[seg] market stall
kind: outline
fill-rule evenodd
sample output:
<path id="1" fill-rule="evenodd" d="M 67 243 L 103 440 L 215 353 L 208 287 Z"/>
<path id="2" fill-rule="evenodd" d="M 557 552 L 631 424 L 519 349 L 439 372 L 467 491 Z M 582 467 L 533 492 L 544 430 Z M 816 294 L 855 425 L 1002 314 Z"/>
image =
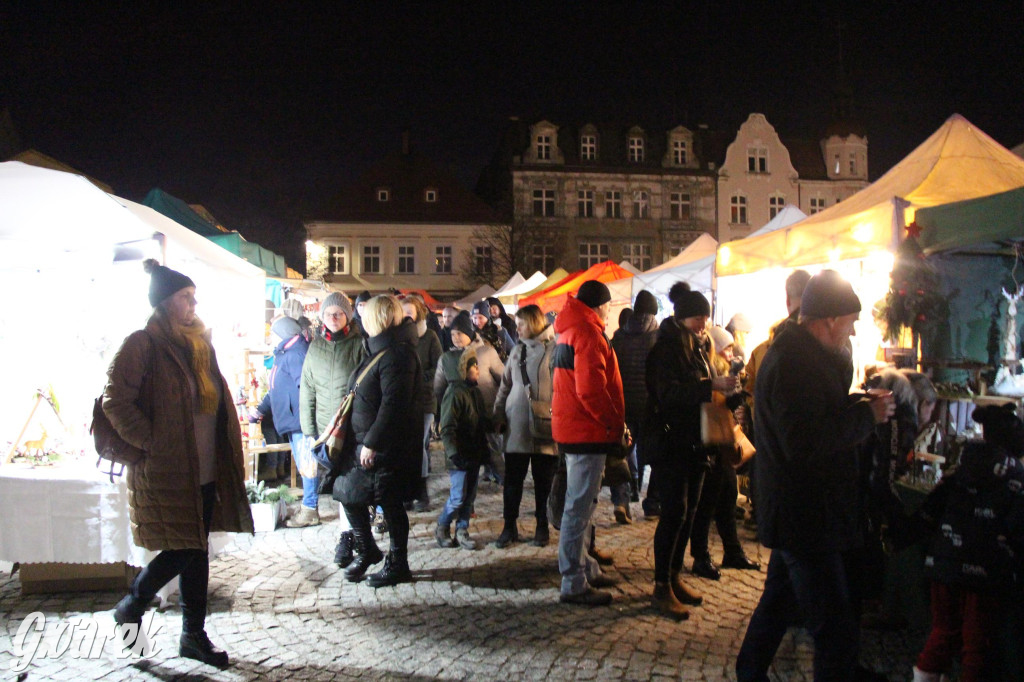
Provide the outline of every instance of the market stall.
<path id="1" fill-rule="evenodd" d="M 566 278 L 554 286 L 519 300 L 519 306 L 535 304 L 541 307 L 544 312 L 560 311 L 569 295 L 574 294 L 585 281 L 594 280 L 606 283 L 634 276 L 633 274 L 611 261 L 605 261 Z"/>

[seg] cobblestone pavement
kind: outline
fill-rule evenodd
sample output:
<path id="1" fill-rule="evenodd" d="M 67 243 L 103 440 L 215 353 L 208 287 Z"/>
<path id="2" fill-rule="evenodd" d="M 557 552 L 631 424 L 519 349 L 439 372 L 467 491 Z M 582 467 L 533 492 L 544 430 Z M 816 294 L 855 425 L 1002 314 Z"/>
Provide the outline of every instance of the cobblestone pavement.
<path id="1" fill-rule="evenodd" d="M 620 578 L 611 607 L 589 608 L 558 603 L 557 533 L 552 531 L 552 544 L 540 549 L 521 542 L 501 551 L 491 545 L 501 531 L 501 490 L 495 484 L 482 482 L 471 533 L 480 542 L 476 551 L 437 548 L 432 535 L 437 513 L 411 513 L 409 556 L 414 583 L 376 590 L 364 584 L 347 583 L 332 561 L 337 532 L 337 504 L 321 497 L 322 526 L 242 536 L 211 562 L 210 607 L 207 628 L 212 640 L 230 653 L 233 665 L 223 672 L 176 655 L 181 614 L 175 605 L 155 615 L 154 655 L 147 659 L 119 657 L 114 643 L 108 643 L 94 660 L 77 656 L 77 643 L 62 657 L 36 658 L 26 672 L 28 680 L 157 680 L 502 679 L 630 679 L 735 680 L 734 660 L 763 584 L 765 572 L 725 570 L 719 583 L 690 576 L 690 582 L 705 593 L 705 605 L 692 609 L 690 620 L 678 624 L 657 615 L 649 606 L 653 575 L 652 540 L 656 523 L 644 520 L 636 504 L 633 525 L 616 525 L 605 489 L 596 516 L 599 546 L 615 554 L 614 575 Z M 113 628 L 112 609 L 122 593 L 104 592 L 21 596 L 18 576 L 0 578 L 0 679 L 15 679 L 13 637 L 28 614 L 40 610 L 52 624 L 96 617 L 102 631 Z M 894 680 L 907 680 L 922 633 L 864 633 L 862 661 Z M 780 647 L 772 679 L 811 680 L 811 647 L 806 634 L 793 630 Z M 533 495 L 529 476 L 519 524 L 521 537 L 533 536 Z M 447 476 L 437 472 L 429 479 L 434 510 L 447 494 Z M 747 554 L 767 564 L 768 552 L 755 543 L 751 532 L 740 527 Z M 716 533 L 712 532 L 712 556 L 721 556 Z"/>

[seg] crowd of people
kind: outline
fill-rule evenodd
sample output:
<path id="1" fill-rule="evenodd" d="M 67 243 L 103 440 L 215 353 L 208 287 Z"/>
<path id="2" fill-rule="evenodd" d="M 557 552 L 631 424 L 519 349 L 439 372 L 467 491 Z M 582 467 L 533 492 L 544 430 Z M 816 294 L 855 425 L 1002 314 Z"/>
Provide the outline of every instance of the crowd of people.
<path id="1" fill-rule="evenodd" d="M 772 550 L 764 587 L 736 661 L 737 680 L 765 680 L 776 650 L 796 614 L 814 639 L 814 679 L 872 679 L 857 659 L 861 610 L 879 593 L 866 578 L 886 573 L 884 544 L 927 543 L 927 572 L 932 581 L 933 631 L 915 669 L 915 679 L 939 680 L 962 645 L 961 679 L 985 679 L 993 622 L 1007 602 L 993 596 L 996 590 L 1019 590 L 1024 576 L 1024 428 L 1014 412 L 995 408 L 975 411 L 986 441 L 965 450 L 961 468 L 944 478 L 917 515 L 907 514 L 894 491 L 938 398 L 926 375 L 885 369 L 855 392 L 850 343 L 862 305 L 850 285 L 834 272 L 795 272 L 786 282 L 788 317 L 772 327 L 767 342 L 746 350 L 749 322 L 739 314 L 726 327 L 710 326 L 711 305 L 705 296 L 680 282 L 668 293 L 673 311 L 658 323 L 658 299 L 642 290 L 611 340 L 605 334 L 611 296 L 604 283 L 586 281 L 555 317 L 527 305 L 510 317 L 497 299 L 481 300 L 469 312 L 445 307 L 442 325 L 417 296 L 329 294 L 321 304 L 316 325 L 292 305 L 271 324 L 274 359 L 267 396 L 248 418 L 267 419 L 290 444 L 304 484 L 302 502 L 288 526 L 317 526 L 319 494 L 331 494 L 342 510 L 334 559 L 348 579 L 380 588 L 409 582 L 409 511 L 429 512 L 430 440 L 440 440 L 448 476 L 448 497 L 439 507 L 434 535 L 438 547 L 473 551 L 480 543 L 469 533 L 481 475 L 503 485 L 502 531 L 492 545 L 499 550 L 521 541 L 519 519 L 527 472 L 534 481 L 533 545 L 546 546 L 557 527 L 560 602 L 592 606 L 611 603 L 611 557 L 597 548 L 594 516 L 602 483 L 609 486 L 616 522 L 633 524 L 631 503 L 641 501 L 644 516 L 654 521 L 652 607 L 678 621 L 704 599 L 684 576 L 687 544 L 693 575 L 720 581 L 723 569 L 760 570 L 760 564 L 746 556 L 738 537 L 738 475 L 749 479 L 758 541 Z M 134 632 L 157 590 L 179 575 L 183 623 L 179 653 L 223 668 L 229 656 L 211 643 L 204 630 L 208 576 L 207 537 L 211 530 L 251 532 L 237 414 L 202 322 L 195 315 L 195 285 L 187 276 L 149 261 L 151 320 L 127 338 L 110 367 L 103 408 L 122 438 L 147 454 L 127 471 L 135 544 L 161 553 L 138 576 L 115 610 L 116 623 Z M 345 435 L 335 457 L 311 457 L 347 395 L 352 400 Z M 733 415 L 735 443 L 711 442 L 703 426 L 716 410 Z M 708 549 L 712 520 L 721 539 L 723 558 L 717 563 Z M 376 543 L 387 534 L 387 552 Z"/>

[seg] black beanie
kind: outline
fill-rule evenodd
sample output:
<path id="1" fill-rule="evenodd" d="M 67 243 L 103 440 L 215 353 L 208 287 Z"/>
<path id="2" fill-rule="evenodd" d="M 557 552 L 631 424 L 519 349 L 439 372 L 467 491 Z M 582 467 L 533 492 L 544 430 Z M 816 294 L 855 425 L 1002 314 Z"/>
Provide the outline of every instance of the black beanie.
<path id="1" fill-rule="evenodd" d="M 367 302 L 372 296 L 369 291 L 365 290 L 358 294 L 355 300 L 355 304 Z"/>
<path id="2" fill-rule="evenodd" d="M 476 336 L 477 331 L 475 326 L 468 311 L 460 311 L 452 323 L 451 330 L 461 332 L 472 339 Z"/>
<path id="3" fill-rule="evenodd" d="M 634 304 L 634 312 L 637 314 L 643 314 L 656 315 L 658 311 L 658 303 L 653 294 L 646 290 L 641 290 L 637 295 Z"/>
<path id="4" fill-rule="evenodd" d="M 596 280 L 588 280 L 581 285 L 576 296 L 577 300 L 591 308 L 596 308 L 611 300 L 610 291 L 606 285 Z"/>
<path id="5" fill-rule="evenodd" d="M 823 270 L 809 280 L 804 290 L 801 301 L 800 314 L 801 318 L 816 319 L 838 317 L 861 312 L 861 303 L 851 284 L 847 281 L 837 272 L 833 270 Z"/>
<path id="6" fill-rule="evenodd" d="M 143 263 L 144 270 L 152 276 L 148 295 L 150 304 L 155 308 L 164 300 L 184 288 L 189 287 L 195 287 L 194 281 L 181 273 L 161 265 L 155 259 L 146 259 Z"/>
<path id="7" fill-rule="evenodd" d="M 676 298 L 674 304 L 674 315 L 677 319 L 682 320 L 691 317 L 696 317 L 700 316 L 709 317 L 711 312 L 709 303 L 702 293 L 691 290 L 690 291 L 680 292 Z"/>
<path id="8" fill-rule="evenodd" d="M 1024 452 L 1024 425 L 1016 415 L 1012 404 L 1004 405 L 988 405 L 975 408 L 972 414 L 972 420 L 983 425 L 985 442 L 1002 447 L 1015 457 L 1021 456 Z"/>

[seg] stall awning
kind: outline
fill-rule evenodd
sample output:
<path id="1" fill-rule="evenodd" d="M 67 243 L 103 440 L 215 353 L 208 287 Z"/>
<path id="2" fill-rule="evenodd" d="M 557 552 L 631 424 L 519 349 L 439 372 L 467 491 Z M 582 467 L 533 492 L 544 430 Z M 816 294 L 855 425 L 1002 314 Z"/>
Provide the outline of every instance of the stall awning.
<path id="1" fill-rule="evenodd" d="M 974 199 L 936 206 L 918 211 L 915 220 L 921 229 L 919 242 L 926 254 L 955 250 L 987 251 L 1000 249 L 999 242 L 1018 241 L 1024 240 L 1024 187 Z"/>
<path id="2" fill-rule="evenodd" d="M 284 257 L 277 254 L 255 243 L 247 241 L 237 231 L 206 236 L 209 240 L 254 265 L 261 268 L 268 274 L 275 277 L 287 277 L 287 272 Z"/>
<path id="3" fill-rule="evenodd" d="M 579 288 L 585 281 L 594 280 L 606 283 L 632 277 L 632 273 L 609 260 L 595 265 L 564 280 L 555 286 L 528 297 L 519 300 L 520 307 L 536 303 L 545 312 L 560 311 L 564 305 L 568 296 L 577 292 Z"/>

